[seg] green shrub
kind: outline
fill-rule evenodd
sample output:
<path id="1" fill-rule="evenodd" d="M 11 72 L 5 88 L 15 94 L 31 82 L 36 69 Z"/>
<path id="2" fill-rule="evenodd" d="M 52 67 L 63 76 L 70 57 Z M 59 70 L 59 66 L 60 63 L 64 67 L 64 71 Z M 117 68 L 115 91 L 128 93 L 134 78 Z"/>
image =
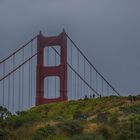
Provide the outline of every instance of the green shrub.
<path id="1" fill-rule="evenodd" d="M 103 125 L 100 125 L 100 126 L 97 131 L 97 132 L 101 135 L 106 139 L 108 140 L 110 136 L 109 130 L 108 130 L 107 126 Z"/>
<path id="2" fill-rule="evenodd" d="M 8 131 L 4 129 L 0 129 L 0 140 L 8 140 L 9 132 Z"/>
<path id="3" fill-rule="evenodd" d="M 0 119 L 3 120 L 10 116 L 12 114 L 7 110 L 8 109 L 1 106 L 0 107 Z"/>
<path id="4" fill-rule="evenodd" d="M 19 115 L 24 115 L 28 113 L 29 112 L 23 111 L 17 111 L 16 114 Z"/>
<path id="5" fill-rule="evenodd" d="M 11 116 L 11 113 L 5 108 L 1 106 L 0 107 L 0 129 L 4 129 L 6 126 L 6 119 Z"/>
<path id="6" fill-rule="evenodd" d="M 78 135 L 80 136 L 75 136 L 71 139 L 74 140 L 95 140 L 95 137 L 92 135 Z"/>
<path id="7" fill-rule="evenodd" d="M 138 138 L 139 136 L 140 138 L 140 115 L 136 116 L 135 114 L 134 116 L 130 116 L 129 119 L 129 126 L 131 126 L 131 131 L 132 135 Z"/>
<path id="8" fill-rule="evenodd" d="M 67 121 L 60 124 L 60 128 L 61 130 L 69 135 L 73 136 L 73 135 L 81 133 L 83 131 L 83 127 L 82 126 L 79 122 L 80 121 L 72 120 L 71 121 Z"/>
<path id="9" fill-rule="evenodd" d="M 46 126 L 42 128 L 39 128 L 35 134 L 34 138 L 32 139 L 35 140 L 42 140 L 48 137 L 48 136 L 52 136 L 56 135 L 55 130 L 55 128 L 49 125 Z M 53 140 L 53 139 L 52 138 L 52 140 Z"/>
<path id="10" fill-rule="evenodd" d="M 123 131 L 121 132 L 117 134 L 116 133 L 117 137 L 116 138 L 120 140 L 125 140 L 130 139 L 128 136 L 128 132 L 127 131 Z M 133 139 L 132 138 L 132 140 L 133 140 Z"/>
<path id="11" fill-rule="evenodd" d="M 11 117 L 7 119 L 7 124 L 9 128 L 16 128 L 22 125 L 23 123 L 23 119 L 15 115 L 12 115 Z"/>
<path id="12" fill-rule="evenodd" d="M 108 114 L 106 113 L 101 113 L 101 112 L 97 114 L 96 121 L 99 123 L 106 123 L 108 120 Z"/>
<path id="13" fill-rule="evenodd" d="M 113 112 L 109 114 L 109 119 L 108 120 L 111 125 L 116 125 L 116 124 L 118 121 L 118 114 L 115 112 Z"/>
<path id="14" fill-rule="evenodd" d="M 73 119 L 76 120 L 87 120 L 88 115 L 86 114 L 88 113 L 83 113 L 82 111 L 78 110 L 76 110 L 73 114 Z"/>
<path id="15" fill-rule="evenodd" d="M 24 113 L 17 115 L 11 115 L 11 116 L 6 119 L 8 120 L 6 120 L 9 127 L 12 128 L 16 128 L 26 123 L 29 123 L 27 124 L 32 123 L 33 123 L 33 122 L 38 120 L 39 118 L 39 114 L 38 114 L 34 112 L 27 112 L 25 113 L 24 111 Z"/>
<path id="16" fill-rule="evenodd" d="M 64 137 L 52 136 L 48 136 L 46 140 L 71 140 L 68 138 Z"/>
<path id="17" fill-rule="evenodd" d="M 82 112 L 78 110 L 76 110 L 73 115 L 73 119 L 80 119 L 81 115 L 82 117 Z"/>
<path id="18" fill-rule="evenodd" d="M 124 107 L 120 107 L 120 110 L 127 114 L 131 114 L 129 113 L 134 114 L 140 114 L 140 104 L 133 104 L 135 105 Z"/>
<path id="19" fill-rule="evenodd" d="M 105 140 L 101 135 L 97 134 L 83 134 L 81 135 L 76 135 L 72 137 L 72 140 Z"/>

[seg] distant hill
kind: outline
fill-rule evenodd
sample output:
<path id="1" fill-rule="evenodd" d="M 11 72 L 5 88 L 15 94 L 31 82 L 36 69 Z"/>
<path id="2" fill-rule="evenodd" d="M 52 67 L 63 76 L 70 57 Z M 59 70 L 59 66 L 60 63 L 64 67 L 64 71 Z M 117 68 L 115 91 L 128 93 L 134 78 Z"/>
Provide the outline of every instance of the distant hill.
<path id="1" fill-rule="evenodd" d="M 88 99 L 75 101 L 71 101 L 56 103 L 52 103 L 47 105 L 43 105 L 36 107 L 34 107 L 27 111 L 19 112 L 15 115 L 11 115 L 7 110 L 1 107 L 0 110 L 0 140 L 140 140 L 140 99 L 137 97 L 135 102 L 131 102 L 130 97 L 123 97 L 111 96 L 109 97 L 105 97 L 93 99 Z"/>

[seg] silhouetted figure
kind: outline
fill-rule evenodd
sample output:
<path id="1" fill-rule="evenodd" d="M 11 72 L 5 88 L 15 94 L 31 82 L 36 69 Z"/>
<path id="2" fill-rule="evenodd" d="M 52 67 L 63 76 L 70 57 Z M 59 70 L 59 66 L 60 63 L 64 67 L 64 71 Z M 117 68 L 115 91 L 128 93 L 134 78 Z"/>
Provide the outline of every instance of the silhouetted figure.
<path id="1" fill-rule="evenodd" d="M 135 103 L 136 99 L 136 96 L 133 96 L 133 100 Z"/>
<path id="2" fill-rule="evenodd" d="M 99 97 L 101 100 L 102 95 L 101 97 L 101 93 Z"/>
<path id="3" fill-rule="evenodd" d="M 93 96 L 93 100 L 95 98 L 95 94 L 93 94 L 92 98 Z"/>
<path id="4" fill-rule="evenodd" d="M 130 94 L 130 102 L 132 105 L 133 99 L 133 98 Z"/>
<path id="5" fill-rule="evenodd" d="M 92 96 L 90 94 L 90 99 L 92 99 Z"/>
<path id="6" fill-rule="evenodd" d="M 86 94 L 84 99 L 88 99 L 87 95 Z"/>

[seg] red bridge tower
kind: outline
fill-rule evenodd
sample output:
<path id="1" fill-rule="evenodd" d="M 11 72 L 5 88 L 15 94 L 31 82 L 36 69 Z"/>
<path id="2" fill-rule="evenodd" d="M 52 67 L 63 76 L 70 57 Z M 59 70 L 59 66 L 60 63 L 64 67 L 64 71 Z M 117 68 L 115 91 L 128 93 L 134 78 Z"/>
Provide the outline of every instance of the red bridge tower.
<path id="1" fill-rule="evenodd" d="M 58 102 L 62 101 L 67 100 L 67 36 L 64 30 L 62 33 L 57 36 L 48 37 L 44 37 L 40 31 L 40 33 L 37 38 L 37 53 L 38 51 L 37 58 L 37 62 L 36 79 L 36 105 L 44 104 L 52 102 Z M 60 80 L 60 96 L 57 98 L 44 98 L 44 79 L 49 76 L 58 76 Z M 58 45 L 60 46 L 60 65 L 56 66 L 44 66 L 44 48 L 54 46 L 55 46 Z"/>

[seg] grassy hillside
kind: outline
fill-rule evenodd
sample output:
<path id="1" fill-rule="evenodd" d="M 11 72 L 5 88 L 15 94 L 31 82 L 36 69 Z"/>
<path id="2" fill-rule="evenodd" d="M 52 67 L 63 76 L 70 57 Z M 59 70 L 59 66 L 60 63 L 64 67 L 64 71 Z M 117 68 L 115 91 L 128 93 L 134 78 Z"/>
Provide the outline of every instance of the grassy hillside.
<path id="1" fill-rule="evenodd" d="M 72 101 L 58 103 L 54 103 L 46 105 L 42 105 L 37 107 L 31 108 L 30 110 L 23 112 L 19 112 L 15 115 L 11 115 L 6 109 L 0 108 L 0 140 L 140 140 L 140 100 L 138 99 L 133 103 L 131 103 L 128 97 L 121 97 L 111 96 L 109 97 L 104 97 L 100 99 L 99 98 L 95 99 L 88 99 L 84 100 Z"/>

